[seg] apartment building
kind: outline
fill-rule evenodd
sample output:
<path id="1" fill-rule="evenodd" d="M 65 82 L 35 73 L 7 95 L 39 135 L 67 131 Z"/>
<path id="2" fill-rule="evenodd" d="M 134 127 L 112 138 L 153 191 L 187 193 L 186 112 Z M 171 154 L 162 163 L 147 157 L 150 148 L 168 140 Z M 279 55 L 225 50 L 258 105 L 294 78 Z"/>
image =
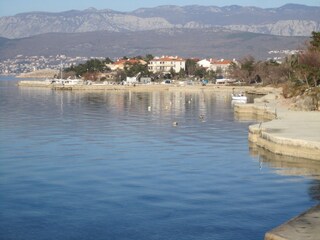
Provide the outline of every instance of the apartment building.
<path id="1" fill-rule="evenodd" d="M 198 66 L 203 67 L 209 70 L 217 71 L 217 69 L 221 69 L 223 71 L 227 71 L 231 64 L 234 63 L 235 63 L 235 59 L 233 60 L 229 60 L 221 59 L 219 60 L 210 58 L 209 60 L 205 59 L 198 61 L 197 64 Z"/>
<path id="2" fill-rule="evenodd" d="M 145 65 L 148 63 L 143 60 L 139 59 L 132 58 L 134 59 L 122 59 L 118 60 L 115 62 L 111 64 L 106 64 L 106 66 L 110 68 L 112 71 L 117 70 L 124 70 L 125 66 L 129 64 L 140 64 Z"/>
<path id="3" fill-rule="evenodd" d="M 173 69 L 176 73 L 180 72 L 181 69 L 185 70 L 185 63 L 186 63 L 185 59 L 175 56 L 176 57 L 168 56 L 164 56 L 160 57 L 156 57 L 149 62 L 148 67 L 149 71 L 155 73 L 160 73 L 158 72 L 165 73 L 170 73 L 171 69 Z"/>

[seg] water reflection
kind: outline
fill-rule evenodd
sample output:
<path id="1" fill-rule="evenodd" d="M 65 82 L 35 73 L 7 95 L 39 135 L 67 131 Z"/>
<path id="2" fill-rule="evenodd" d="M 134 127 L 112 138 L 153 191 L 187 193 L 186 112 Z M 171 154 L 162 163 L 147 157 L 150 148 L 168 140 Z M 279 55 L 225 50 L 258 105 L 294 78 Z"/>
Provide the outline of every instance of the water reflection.
<path id="1" fill-rule="evenodd" d="M 22 99 L 27 98 L 35 101 L 39 103 L 47 99 L 49 104 L 55 103 L 53 105 L 47 106 L 55 109 L 59 109 L 62 115 L 66 105 L 79 106 L 89 111 L 98 108 L 107 108 L 107 110 L 118 112 L 124 112 L 130 110 L 143 114 L 149 112 L 154 115 L 159 115 L 160 117 L 163 115 L 172 114 L 177 117 L 181 117 L 186 114 L 186 112 L 194 111 L 198 116 L 210 114 L 210 109 L 213 107 L 230 109 L 229 108 L 230 99 L 224 94 L 203 92 L 205 91 L 197 92 L 163 91 L 140 92 L 122 91 L 117 92 L 103 91 L 92 92 L 78 91 L 54 91 L 50 89 L 29 87 L 27 88 L 19 88 L 19 94 Z"/>
<path id="2" fill-rule="evenodd" d="M 2 208 L 0 220 L 0 239 L 102 239 L 107 238 L 148 240 L 157 238 L 166 239 L 248 239 L 262 239 L 266 231 L 279 224 L 313 204 L 306 192 L 306 188 L 315 200 L 319 194 L 317 182 L 302 178 L 295 182 L 286 176 L 275 174 L 268 169 L 261 174 L 268 162 L 261 162 L 262 172 L 249 155 L 247 140 L 247 128 L 249 124 L 235 121 L 230 97 L 222 93 L 164 91 L 158 92 L 138 92 L 110 91 L 92 92 L 52 91 L 48 89 L 7 87 L 3 89 L 0 82 L 0 144 L 0 200 Z M 177 127 L 171 127 L 174 121 L 180 122 Z M 198 117 L 203 113 L 205 121 Z"/>
<path id="3" fill-rule="evenodd" d="M 250 122 L 254 121 L 261 122 L 269 121 L 270 119 L 263 116 L 264 115 L 259 115 L 251 113 L 243 113 L 235 112 L 234 114 L 234 118 L 236 121 L 243 122 Z"/>
<path id="4" fill-rule="evenodd" d="M 254 144 L 250 143 L 249 148 L 251 156 L 257 157 L 262 164 L 273 169 L 277 174 L 284 175 L 304 176 L 320 180 L 320 162 L 307 159 L 303 159 L 299 158 L 275 154 L 262 148 L 257 146 Z"/>
<path id="5" fill-rule="evenodd" d="M 315 200 L 320 201 L 320 180 L 315 180 L 310 183 L 310 187 L 309 187 L 308 191 L 310 198 Z"/>
<path id="6" fill-rule="evenodd" d="M 316 200 L 320 200 L 320 162 L 307 159 L 303 159 L 299 158 L 275 154 L 269 151 L 257 146 L 254 144 L 250 143 L 249 148 L 251 156 L 256 157 L 259 161 L 260 168 L 267 167 L 273 170 L 277 174 L 287 176 L 301 176 L 313 179 L 312 180 L 308 189 L 309 194 L 311 199 Z"/>

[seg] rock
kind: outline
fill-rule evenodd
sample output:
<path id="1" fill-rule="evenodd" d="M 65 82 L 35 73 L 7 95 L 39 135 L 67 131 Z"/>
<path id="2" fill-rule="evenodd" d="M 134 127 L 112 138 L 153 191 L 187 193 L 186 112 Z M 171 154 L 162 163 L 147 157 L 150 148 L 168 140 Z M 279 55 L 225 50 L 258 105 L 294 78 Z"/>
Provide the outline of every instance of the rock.
<path id="1" fill-rule="evenodd" d="M 316 109 L 314 100 L 311 96 L 307 96 L 301 97 L 302 96 L 297 96 L 294 103 L 290 106 L 290 110 L 301 111 L 314 111 Z"/>

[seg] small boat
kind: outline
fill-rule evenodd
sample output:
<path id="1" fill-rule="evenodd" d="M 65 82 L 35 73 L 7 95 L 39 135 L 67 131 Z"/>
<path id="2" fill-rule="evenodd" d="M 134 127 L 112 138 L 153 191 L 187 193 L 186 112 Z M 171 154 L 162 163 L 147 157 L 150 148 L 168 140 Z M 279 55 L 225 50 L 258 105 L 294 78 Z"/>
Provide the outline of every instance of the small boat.
<path id="1" fill-rule="evenodd" d="M 53 84 L 69 85 L 74 85 L 83 84 L 83 80 L 81 79 L 54 79 L 50 82 Z"/>
<path id="2" fill-rule="evenodd" d="M 241 93 L 239 94 L 231 94 L 232 100 L 238 100 L 236 101 L 246 102 L 247 101 L 247 97 L 243 94 Z"/>

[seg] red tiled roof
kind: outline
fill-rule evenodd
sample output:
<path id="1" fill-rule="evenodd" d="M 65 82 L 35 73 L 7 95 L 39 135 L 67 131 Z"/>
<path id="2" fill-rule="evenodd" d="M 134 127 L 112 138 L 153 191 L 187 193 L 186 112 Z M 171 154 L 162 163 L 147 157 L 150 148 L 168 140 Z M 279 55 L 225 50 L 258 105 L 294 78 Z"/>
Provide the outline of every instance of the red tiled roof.
<path id="1" fill-rule="evenodd" d="M 210 62 L 213 64 L 226 65 L 233 63 L 232 62 L 231 60 L 214 60 Z"/>
<path id="2" fill-rule="evenodd" d="M 124 64 L 123 65 L 127 63 L 135 64 L 136 63 L 140 63 L 140 60 L 136 59 L 123 59 L 119 60 L 113 64 L 118 65 Z"/>
<path id="3" fill-rule="evenodd" d="M 163 58 L 158 58 L 151 60 L 154 61 L 171 61 L 169 62 L 178 61 L 184 61 L 184 59 L 183 58 L 179 58 L 178 56 L 178 58 L 168 57 L 161 57 Z"/>

